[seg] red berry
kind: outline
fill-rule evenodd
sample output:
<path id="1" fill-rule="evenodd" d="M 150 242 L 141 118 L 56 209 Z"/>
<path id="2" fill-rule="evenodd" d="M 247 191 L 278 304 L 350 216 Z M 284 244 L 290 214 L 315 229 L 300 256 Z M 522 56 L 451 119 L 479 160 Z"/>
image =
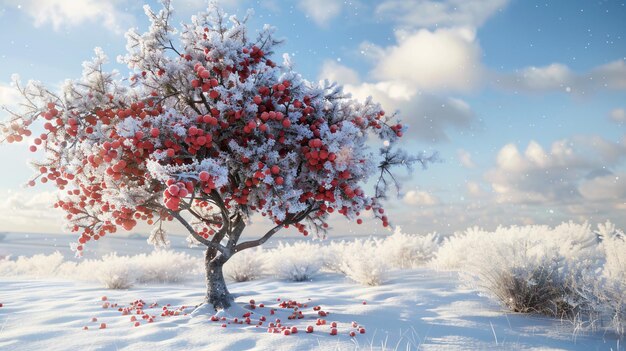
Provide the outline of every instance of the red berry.
<path id="1" fill-rule="evenodd" d="M 306 332 L 307 333 L 313 333 L 314 329 L 314 327 L 310 325 L 308 327 L 307 325 Z"/>
<path id="2" fill-rule="evenodd" d="M 208 181 L 210 177 L 210 175 L 209 173 L 205 171 L 201 171 L 199 174 L 199 179 L 204 182 Z"/>

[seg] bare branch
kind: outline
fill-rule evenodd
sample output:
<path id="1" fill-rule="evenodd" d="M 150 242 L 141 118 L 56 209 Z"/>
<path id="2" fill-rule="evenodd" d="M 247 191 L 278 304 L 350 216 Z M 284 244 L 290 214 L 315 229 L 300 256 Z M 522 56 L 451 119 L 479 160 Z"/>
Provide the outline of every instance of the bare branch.
<path id="1" fill-rule="evenodd" d="M 197 234 L 193 227 L 181 216 L 179 212 L 169 210 L 168 212 L 182 224 L 195 239 L 204 245 L 208 247 L 216 250 L 222 253 L 226 252 L 225 251 L 225 247 L 221 244 L 210 241 Z"/>

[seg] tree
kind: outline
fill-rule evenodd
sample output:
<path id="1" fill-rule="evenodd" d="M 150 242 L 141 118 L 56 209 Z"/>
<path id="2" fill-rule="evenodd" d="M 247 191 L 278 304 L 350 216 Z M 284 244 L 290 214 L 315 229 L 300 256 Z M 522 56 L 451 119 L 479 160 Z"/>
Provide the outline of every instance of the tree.
<path id="1" fill-rule="evenodd" d="M 151 25 L 147 33 L 128 31 L 128 53 L 118 60 L 129 67 L 131 76 L 124 78 L 117 71 L 105 72 L 106 57 L 99 48 L 93 61 L 85 63 L 82 79 L 67 82 L 58 95 L 35 81 L 23 86 L 15 82 L 25 101 L 20 112 L 8 110 L 10 119 L 1 125 L 4 142 L 22 142 L 38 128 L 44 132 L 32 139 L 31 152 L 43 151 L 46 160 L 34 164 L 39 171 L 29 184 L 52 182 L 59 190 L 59 200 L 53 205 L 65 211 L 70 231 L 80 234 L 73 248 L 79 256 L 87 242 L 100 239 L 121 229 L 132 230 L 140 220 L 155 227 L 149 240 L 158 246 L 166 243 L 163 222 L 177 220 L 187 229 L 193 242 L 206 246 L 205 260 L 207 283 L 206 301 L 216 310 L 227 308 L 234 302 L 223 279 L 222 266 L 237 252 L 261 245 L 283 227 L 293 226 L 306 236 L 309 232 L 326 233 L 329 214 L 335 211 L 361 224 L 360 213 L 371 210 L 384 226 L 390 225 L 381 204 L 390 183 L 395 183 L 390 167 L 429 161 L 422 153 L 414 158 L 393 148 L 405 128 L 369 99 L 362 103 L 353 100 L 337 85 L 326 82 L 320 85 L 305 80 L 292 69 L 286 56 L 283 65 L 269 59 L 279 41 L 274 38 L 273 29 L 266 26 L 253 40 L 246 31 L 246 22 L 231 16 L 230 21 L 214 6 L 194 17 L 178 31 L 170 25 L 172 10 L 168 0 L 158 14 L 145 6 Z M 276 225 L 256 240 L 240 241 L 247 223 L 255 212 L 267 217 Z M 371 175 L 378 175 L 373 196 L 367 196 L 362 187 Z M 369 148 L 371 135 L 378 136 L 384 144 L 378 157 Z"/>

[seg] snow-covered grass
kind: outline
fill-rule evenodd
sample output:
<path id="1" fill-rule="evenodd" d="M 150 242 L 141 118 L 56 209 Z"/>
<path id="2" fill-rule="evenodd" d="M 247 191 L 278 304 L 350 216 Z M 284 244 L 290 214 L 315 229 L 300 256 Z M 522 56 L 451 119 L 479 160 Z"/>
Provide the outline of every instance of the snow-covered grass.
<path id="1" fill-rule="evenodd" d="M 624 293 L 626 289 L 626 247 L 624 235 L 609 223 L 599 226 L 597 231 L 592 230 L 589 224 L 564 223 L 553 228 L 545 226 L 501 227 L 492 232 L 472 228 L 446 239 L 431 264 L 436 268 L 461 270 L 464 281 L 471 287 L 497 300 L 503 305 L 515 312 L 537 313 L 570 320 L 579 327 L 601 328 L 623 335 L 625 322 Z"/>

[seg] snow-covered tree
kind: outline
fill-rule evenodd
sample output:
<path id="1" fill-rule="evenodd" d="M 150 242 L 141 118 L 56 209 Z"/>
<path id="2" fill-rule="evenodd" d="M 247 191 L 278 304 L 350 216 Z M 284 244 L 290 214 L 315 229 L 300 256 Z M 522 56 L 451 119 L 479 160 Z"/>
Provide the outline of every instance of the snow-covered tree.
<path id="1" fill-rule="evenodd" d="M 158 246 L 168 243 L 162 223 L 177 220 L 188 230 L 192 242 L 206 246 L 207 302 L 217 309 L 227 309 L 233 301 L 224 281 L 222 267 L 237 252 L 261 245 L 282 228 L 293 226 L 304 235 L 328 231 L 328 215 L 335 211 L 361 225 L 363 211 L 370 211 L 387 227 L 389 222 L 381 205 L 389 183 L 396 183 L 389 168 L 428 162 L 424 154 L 412 157 L 393 147 L 405 128 L 370 99 L 360 102 L 353 100 L 337 84 L 308 82 L 292 70 L 287 56 L 281 65 L 270 58 L 277 43 L 272 28 L 267 26 L 254 38 L 246 31 L 246 19 L 227 18 L 213 5 L 176 30 L 171 23 L 172 10 L 169 1 L 164 1 L 163 9 L 156 13 L 146 6 L 145 11 L 151 22 L 149 30 L 142 34 L 132 30 L 127 33 L 127 54 L 117 59 L 128 66 L 131 72 L 129 77 L 102 69 L 108 60 L 99 48 L 92 62 L 85 63 L 82 78 L 67 82 L 60 93 L 54 93 L 35 81 L 23 86 L 15 82 L 26 101 L 20 111 L 9 111 L 10 119 L 1 125 L 2 140 L 10 143 L 28 141 L 32 152 L 43 151 L 45 159 L 35 165 L 39 172 L 28 184 L 53 183 L 59 190 L 59 200 L 53 205 L 65 211 L 70 230 L 79 234 L 74 249 L 79 256 L 88 241 L 101 239 L 121 229 L 132 230 L 140 220 L 155 227 L 149 241 Z M 265 234 L 253 240 L 240 240 L 246 226 L 255 212 L 267 217 L 276 225 Z M 367 195 L 363 188 L 371 175 L 375 184 L 373 194 Z M 376 141 L 370 136 L 377 136 L 382 146 L 377 155 L 369 147 Z"/>

